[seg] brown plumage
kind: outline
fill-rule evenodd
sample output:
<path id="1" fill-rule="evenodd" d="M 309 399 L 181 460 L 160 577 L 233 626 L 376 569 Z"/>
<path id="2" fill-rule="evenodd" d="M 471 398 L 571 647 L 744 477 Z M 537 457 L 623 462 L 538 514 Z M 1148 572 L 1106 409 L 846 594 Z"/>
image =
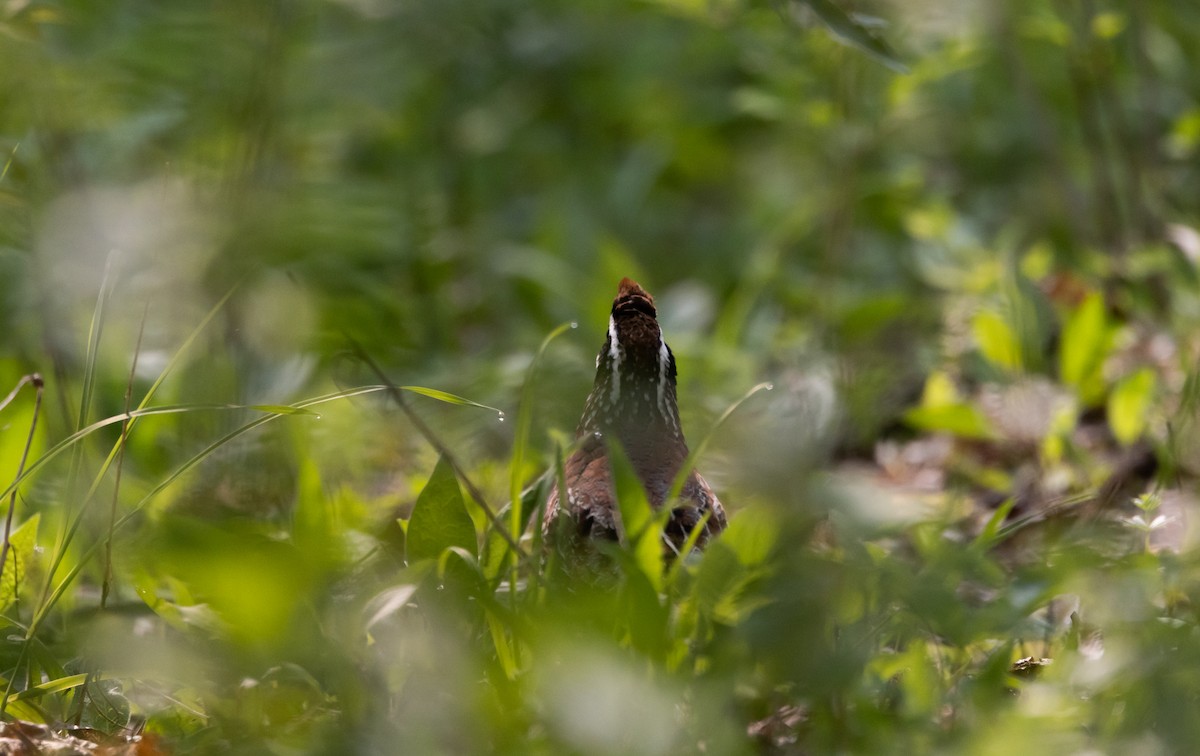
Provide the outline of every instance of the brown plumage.
<path id="1" fill-rule="evenodd" d="M 547 531 L 558 528 L 558 518 L 569 518 L 568 531 L 586 537 L 617 539 L 619 518 L 605 440 L 614 437 L 621 444 L 655 509 L 661 508 L 689 452 L 680 424 L 676 393 L 676 369 L 674 357 L 662 337 L 652 296 L 631 279 L 623 278 L 612 307 L 607 338 L 598 355 L 595 381 L 576 432 L 579 447 L 565 462 L 565 480 L 568 493 L 567 506 L 561 506 L 557 488 L 548 496 L 545 524 Z M 705 480 L 693 470 L 688 476 L 666 526 L 664 540 L 666 549 L 677 552 L 705 513 L 712 512 L 698 540 L 699 548 L 727 526 L 724 508 Z"/>

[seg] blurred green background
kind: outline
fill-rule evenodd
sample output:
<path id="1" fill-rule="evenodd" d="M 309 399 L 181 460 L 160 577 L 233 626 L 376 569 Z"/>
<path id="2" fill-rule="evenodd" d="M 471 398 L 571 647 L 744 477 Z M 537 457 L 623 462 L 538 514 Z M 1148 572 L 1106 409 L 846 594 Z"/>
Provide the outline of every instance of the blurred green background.
<path id="1" fill-rule="evenodd" d="M 13 525 L 29 527 L 0 584 L 9 626 L 0 659 L 9 715 L 113 730 L 141 720 L 183 752 L 901 752 L 1113 749 L 1170 754 L 1196 742 L 1200 652 L 1190 598 L 1200 574 L 1188 550 L 1159 555 L 1136 527 L 995 553 L 994 506 L 1033 488 L 1066 496 L 1091 492 L 1119 463 L 1082 436 L 1100 426 L 1104 450 L 1141 448 L 1190 496 L 1200 295 L 1194 265 L 1200 253 L 1200 5 L 1186 0 L 957 2 L 690 0 L 294 0 L 198 3 L 7 0 L 0 20 L 0 392 L 38 371 L 47 385 Z M 483 564 L 488 589 L 402 549 L 409 516 L 439 456 L 383 392 L 335 398 L 301 412 L 284 407 L 381 381 L 353 354 L 356 343 L 398 384 L 437 388 L 504 412 L 409 397 L 494 507 L 542 471 L 570 436 L 588 390 L 611 299 L 623 275 L 651 290 L 679 365 L 683 422 L 694 444 L 725 409 L 759 382 L 769 382 L 713 438 L 701 466 L 741 526 L 665 586 L 628 575 L 620 592 L 513 598 L 498 562 Z M 847 490 L 827 477 L 846 466 L 885 465 L 879 446 L 933 435 L 959 445 L 1006 436 L 977 387 L 1025 385 L 1035 377 L 1065 392 L 1061 421 L 951 474 L 915 515 L 884 492 Z M 34 411 L 30 389 L 0 411 L 0 486 L 15 480 Z M 1015 695 L 1009 664 L 1021 655 L 1063 657 L 1051 680 Z M 486 546 L 493 541 L 479 506 L 444 495 L 437 511 L 467 511 Z M 138 418 L 123 441 L 120 414 L 149 399 L 175 412 Z M 1088 629 L 1105 621 L 1106 661 L 1088 668 Z M 1114 615 L 1054 614 L 1063 594 Z M 577 323 L 534 361 L 540 342 L 562 322 Z"/>

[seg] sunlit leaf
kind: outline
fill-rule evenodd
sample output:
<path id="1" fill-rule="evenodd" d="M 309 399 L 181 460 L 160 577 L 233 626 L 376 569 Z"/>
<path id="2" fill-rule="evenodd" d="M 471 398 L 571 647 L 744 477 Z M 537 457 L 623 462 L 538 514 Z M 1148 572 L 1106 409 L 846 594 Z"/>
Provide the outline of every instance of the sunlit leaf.
<path id="1" fill-rule="evenodd" d="M 471 406 L 492 411 L 504 415 L 500 409 L 487 405 L 441 390 L 419 386 L 407 385 L 396 387 L 400 389 L 446 403 L 459 406 Z"/>
<path id="2" fill-rule="evenodd" d="M 436 559 L 446 548 L 459 547 L 472 554 L 477 553 L 477 538 L 474 524 L 466 509 L 457 478 L 449 462 L 442 457 L 436 465 L 432 475 L 416 501 L 407 529 L 407 555 L 410 562 L 425 559 Z"/>
<path id="3" fill-rule="evenodd" d="M 1149 368 L 1142 368 L 1121 380 L 1114 386 L 1108 401 L 1108 417 L 1109 425 L 1114 437 L 1123 445 L 1128 445 L 1139 439 L 1146 429 L 1148 413 L 1151 407 L 1157 381 L 1154 371 Z"/>
<path id="4" fill-rule="evenodd" d="M 166 520 L 157 536 L 154 546 L 158 555 L 158 568 L 169 576 L 187 582 L 202 603 L 179 609 L 180 616 L 188 623 L 210 624 L 212 619 L 206 616 L 210 606 L 220 620 L 219 628 L 244 645 L 278 641 L 289 633 L 298 606 L 305 598 L 314 578 L 314 567 L 308 557 L 290 543 L 267 538 L 258 533 L 238 527 L 217 527 L 199 520 L 172 517 Z"/>
<path id="5" fill-rule="evenodd" d="M 1099 39 L 1110 40 L 1119 35 L 1125 28 L 1128 22 L 1125 16 L 1119 13 L 1110 11 L 1096 14 L 1092 19 L 1091 29 L 1093 34 Z"/>
<path id="6" fill-rule="evenodd" d="M 22 588 L 27 582 L 29 569 L 33 561 L 32 557 L 36 548 L 40 514 L 34 514 L 11 533 L 9 540 L 10 546 L 4 565 L 2 580 L 0 580 L 0 610 L 8 607 L 22 592 Z"/>
<path id="7" fill-rule="evenodd" d="M 1069 316 L 1062 330 L 1059 372 L 1062 382 L 1074 389 L 1082 402 L 1087 406 L 1102 399 L 1104 389 L 1102 367 L 1112 342 L 1112 332 L 1109 326 L 1102 294 L 1093 291 Z"/>
<path id="8" fill-rule="evenodd" d="M 980 351 L 988 361 L 999 367 L 1011 370 L 1019 370 L 1022 366 L 1022 354 L 1020 342 L 1015 332 L 1008 322 L 999 314 L 990 310 L 982 310 L 977 313 L 972 322 L 972 332 Z"/>
<path id="9" fill-rule="evenodd" d="M 311 454 L 300 458 L 296 478 L 296 491 L 293 515 L 293 538 L 297 546 L 319 563 L 326 563 L 336 552 L 340 540 L 330 513 L 330 502 L 323 485 L 319 467 Z"/>
<path id="10" fill-rule="evenodd" d="M 766 572 L 778 540 L 780 522 L 773 512 L 759 508 L 748 508 L 732 519 L 728 528 L 705 552 L 697 571 L 693 592 L 695 599 L 704 611 L 720 621 L 734 623 L 760 603 L 746 601 L 742 593 L 748 581 Z"/>
<path id="11" fill-rule="evenodd" d="M 935 370 L 930 373 L 926 379 L 921 398 L 921 407 L 943 407 L 961 404 L 961 397 L 952 379 L 945 372 Z"/>
<path id="12" fill-rule="evenodd" d="M 780 520 L 771 510 L 760 507 L 745 508 L 731 521 L 727 529 L 721 536 L 721 541 L 734 552 L 741 564 L 753 568 L 766 564 L 774 550 L 780 534 Z"/>
<path id="13" fill-rule="evenodd" d="M 914 428 L 934 432 L 946 432 L 963 438 L 984 439 L 993 438 L 995 434 L 987 417 L 975 406 L 964 403 L 933 406 L 922 406 L 910 409 L 904 415 L 905 422 Z"/>
<path id="14" fill-rule="evenodd" d="M 90 680 L 98 679 L 86 674 L 77 674 L 57 679 L 47 681 L 17 693 L 10 694 L 7 700 L 8 702 L 35 699 L 49 694 L 63 691 L 83 685 Z"/>

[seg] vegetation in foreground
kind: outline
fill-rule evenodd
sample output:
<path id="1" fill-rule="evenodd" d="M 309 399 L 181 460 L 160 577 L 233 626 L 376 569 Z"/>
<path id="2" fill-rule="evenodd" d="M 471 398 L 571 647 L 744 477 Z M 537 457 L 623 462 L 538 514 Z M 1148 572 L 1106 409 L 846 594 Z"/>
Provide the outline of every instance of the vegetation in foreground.
<path id="1" fill-rule="evenodd" d="M 1195 507 L 1198 321 L 1196 14 L 1188 3 L 1005 3 L 973 16 L 956 3 L 855 4 L 854 49 L 829 39 L 814 1 L 783 17 L 765 3 L 529 2 L 217 4 L 202 13 L 134 2 L 101 5 L 66 1 L 5 5 L 0 52 L 0 385 L 16 389 L 0 410 L 0 485 L 12 519 L 0 584 L 5 717 L 114 732 L 142 728 L 179 753 L 391 752 L 1182 752 L 1198 741 Z M 521 491 L 567 454 L 614 282 L 625 274 L 652 287 L 680 367 L 683 423 L 730 515 L 729 528 L 703 552 L 663 565 L 651 511 L 624 485 L 625 541 L 611 552 L 617 575 L 599 587 L 564 571 L 526 526 L 545 496 Z"/>

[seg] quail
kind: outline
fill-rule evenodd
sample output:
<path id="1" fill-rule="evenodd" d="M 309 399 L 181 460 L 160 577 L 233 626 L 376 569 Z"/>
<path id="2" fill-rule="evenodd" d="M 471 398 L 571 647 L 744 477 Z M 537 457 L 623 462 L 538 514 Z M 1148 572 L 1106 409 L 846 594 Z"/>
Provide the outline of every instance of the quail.
<path id="1" fill-rule="evenodd" d="M 547 531 L 566 532 L 583 537 L 617 540 L 619 516 L 608 453 L 608 442 L 619 442 L 645 489 L 650 505 L 657 511 L 664 505 L 676 477 L 689 454 L 680 421 L 677 403 L 675 358 L 663 338 L 652 296 L 633 280 L 624 277 L 612 306 L 606 339 L 598 354 L 595 380 L 576 431 L 577 447 L 565 462 L 566 503 L 560 501 L 557 486 L 548 496 L 544 525 Z M 723 506 L 703 477 L 692 469 L 675 502 L 664 530 L 664 550 L 677 554 L 703 516 L 710 514 L 695 542 L 700 549 L 727 525 Z"/>

